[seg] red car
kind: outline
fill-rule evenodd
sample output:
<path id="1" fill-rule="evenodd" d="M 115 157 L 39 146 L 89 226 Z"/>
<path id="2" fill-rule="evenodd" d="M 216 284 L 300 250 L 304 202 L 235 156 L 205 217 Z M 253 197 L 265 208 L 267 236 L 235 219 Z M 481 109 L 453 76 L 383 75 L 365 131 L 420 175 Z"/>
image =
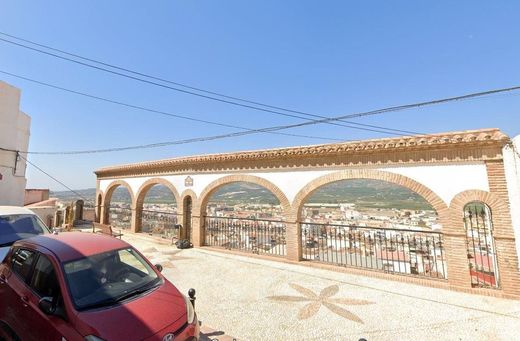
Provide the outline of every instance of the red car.
<path id="1" fill-rule="evenodd" d="M 191 301 L 160 274 L 160 266 L 154 266 L 129 244 L 113 237 L 77 232 L 55 235 L 42 235 L 15 242 L 0 266 L 0 340 L 84 340 L 88 341 L 107 340 L 160 340 L 164 341 L 199 340 L 199 324 Z"/>

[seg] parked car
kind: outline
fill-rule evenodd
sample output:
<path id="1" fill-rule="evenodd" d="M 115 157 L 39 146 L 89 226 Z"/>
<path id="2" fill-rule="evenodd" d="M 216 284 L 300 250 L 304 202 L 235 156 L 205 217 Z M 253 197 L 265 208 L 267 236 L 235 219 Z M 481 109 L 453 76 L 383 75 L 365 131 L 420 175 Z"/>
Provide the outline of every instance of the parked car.
<path id="1" fill-rule="evenodd" d="M 159 265 L 154 266 L 141 254 L 128 243 L 114 237 L 78 232 L 67 232 L 57 235 L 51 234 L 20 240 L 14 243 L 0 267 L 0 338 L 28 340 L 84 340 L 88 341 L 111 340 L 156 340 L 199 341 L 199 324 L 194 308 L 189 298 L 181 294 L 175 286 L 162 276 Z"/>
<path id="2" fill-rule="evenodd" d="M 37 235 L 51 233 L 47 227 L 40 219 L 37 215 L 30 210 L 22 207 L 10 206 L 0 206 L 0 262 L 2 261 L 9 250 L 10 246 L 16 241 L 25 238 L 31 237 Z"/>

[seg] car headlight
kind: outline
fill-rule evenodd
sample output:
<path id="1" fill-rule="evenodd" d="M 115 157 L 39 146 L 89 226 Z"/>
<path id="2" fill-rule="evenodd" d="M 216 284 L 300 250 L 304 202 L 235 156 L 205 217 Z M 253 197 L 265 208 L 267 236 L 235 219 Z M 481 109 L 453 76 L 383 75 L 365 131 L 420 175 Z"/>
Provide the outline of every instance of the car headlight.
<path id="1" fill-rule="evenodd" d="M 183 297 L 185 301 L 187 313 L 187 321 L 190 325 L 191 324 L 194 322 L 195 316 L 195 311 L 193 305 L 188 297 L 187 297 L 183 295 Z"/>
<path id="2" fill-rule="evenodd" d="M 98 337 L 94 335 L 89 335 L 84 338 L 85 341 L 105 341 L 105 340 Z"/>

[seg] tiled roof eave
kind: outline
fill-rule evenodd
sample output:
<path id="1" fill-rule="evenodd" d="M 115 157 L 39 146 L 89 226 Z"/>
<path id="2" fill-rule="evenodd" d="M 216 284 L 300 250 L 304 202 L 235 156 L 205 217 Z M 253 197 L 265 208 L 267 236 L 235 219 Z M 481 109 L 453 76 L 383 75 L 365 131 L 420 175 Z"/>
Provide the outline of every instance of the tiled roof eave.
<path id="1" fill-rule="evenodd" d="M 170 171 L 177 171 L 203 167 L 217 170 L 221 169 L 236 168 L 234 165 L 238 163 L 245 167 L 254 164 L 261 166 L 268 163 L 277 162 L 286 162 L 290 163 L 298 160 L 311 159 L 360 157 L 390 154 L 394 155 L 408 153 L 458 150 L 483 149 L 493 147 L 502 147 L 511 140 L 498 129 L 483 130 L 454 133 L 385 139 L 371 140 L 312 146 L 283 148 L 253 151 L 206 155 L 153 161 L 103 168 L 95 172 L 98 178 L 162 173 Z"/>

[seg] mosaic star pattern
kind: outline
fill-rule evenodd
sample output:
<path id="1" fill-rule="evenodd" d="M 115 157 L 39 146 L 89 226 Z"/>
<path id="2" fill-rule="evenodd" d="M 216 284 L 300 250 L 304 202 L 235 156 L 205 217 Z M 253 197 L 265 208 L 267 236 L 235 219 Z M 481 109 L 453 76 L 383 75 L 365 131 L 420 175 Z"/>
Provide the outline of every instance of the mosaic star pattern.
<path id="1" fill-rule="evenodd" d="M 363 320 L 353 313 L 337 304 L 348 305 L 367 305 L 376 303 L 370 301 L 346 298 L 337 298 L 331 297 L 338 293 L 339 289 L 338 285 L 332 285 L 325 288 L 318 294 L 316 294 L 311 290 L 294 283 L 290 283 L 289 286 L 298 292 L 303 296 L 290 296 L 286 295 L 278 296 L 269 296 L 268 299 L 283 302 L 309 302 L 299 310 L 297 317 L 298 319 L 303 320 L 310 318 L 317 314 L 321 307 L 323 306 L 332 312 L 346 319 L 363 324 Z"/>

